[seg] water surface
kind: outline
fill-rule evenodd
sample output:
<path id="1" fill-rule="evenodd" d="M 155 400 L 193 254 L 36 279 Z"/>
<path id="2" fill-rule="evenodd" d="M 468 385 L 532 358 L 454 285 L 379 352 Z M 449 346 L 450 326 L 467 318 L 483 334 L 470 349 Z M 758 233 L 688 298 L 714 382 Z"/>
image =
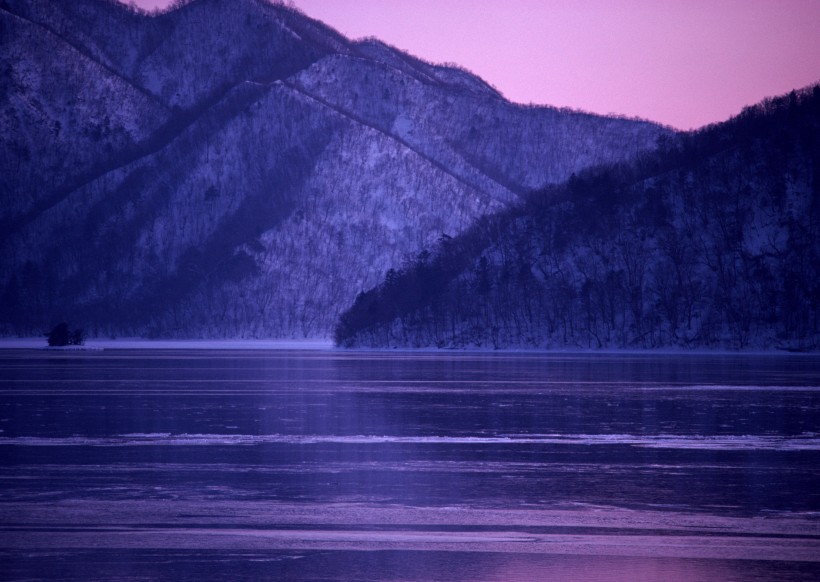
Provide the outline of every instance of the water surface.
<path id="1" fill-rule="evenodd" d="M 484 580 L 814 580 L 820 576 L 820 356 L 399 353 L 168 350 L 152 351 L 55 352 L 0 350 L 0 557 L 4 579 L 105 579 Z"/>

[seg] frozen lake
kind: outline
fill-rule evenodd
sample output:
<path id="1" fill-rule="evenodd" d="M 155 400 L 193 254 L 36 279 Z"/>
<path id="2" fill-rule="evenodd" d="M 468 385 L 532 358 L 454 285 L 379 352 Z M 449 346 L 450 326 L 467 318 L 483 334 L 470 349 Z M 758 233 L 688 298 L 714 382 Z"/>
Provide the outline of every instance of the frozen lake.
<path id="1" fill-rule="evenodd" d="M 12 580 L 282 579 L 299 580 L 815 580 L 820 578 L 820 356 L 404 353 L 305 351 L 110 350 L 93 352 L 0 351 L 0 578 Z"/>

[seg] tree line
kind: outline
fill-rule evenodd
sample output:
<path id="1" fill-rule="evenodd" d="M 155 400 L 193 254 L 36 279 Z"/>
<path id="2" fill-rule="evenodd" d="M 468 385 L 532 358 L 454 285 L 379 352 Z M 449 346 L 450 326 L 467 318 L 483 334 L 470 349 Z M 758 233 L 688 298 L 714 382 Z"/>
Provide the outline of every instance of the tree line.
<path id="1" fill-rule="evenodd" d="M 732 120 L 664 141 L 658 151 L 627 164 L 603 166 L 573 175 L 566 183 L 533 193 L 525 204 L 482 223 L 463 236 L 446 242 L 398 271 L 391 271 L 378 287 L 363 293 L 340 319 L 334 338 L 342 346 L 627 347 L 639 348 L 686 347 L 816 349 L 820 343 L 820 252 L 818 248 L 820 173 L 820 85 L 750 107 Z"/>

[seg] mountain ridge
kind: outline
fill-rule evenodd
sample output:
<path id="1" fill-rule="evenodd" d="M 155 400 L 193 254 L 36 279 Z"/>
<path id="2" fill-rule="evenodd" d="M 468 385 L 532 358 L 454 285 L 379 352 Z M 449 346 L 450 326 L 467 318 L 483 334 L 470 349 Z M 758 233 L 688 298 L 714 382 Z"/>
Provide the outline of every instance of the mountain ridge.
<path id="1" fill-rule="evenodd" d="M 510 209 L 486 220 L 399 271 L 392 272 L 377 286 L 359 295 L 354 306 L 343 314 L 336 329 L 336 343 L 350 347 L 407 347 L 582 348 L 686 348 L 820 350 L 820 315 L 818 311 L 820 250 L 820 84 L 745 108 L 738 116 L 670 141 L 630 163 L 589 168 L 562 185 L 552 186 L 532 195 L 525 206 Z"/>
<path id="2" fill-rule="evenodd" d="M 673 133 L 652 123 L 513 104 L 467 71 L 430 64 L 374 40 L 349 41 L 329 27 L 285 6 L 256 1 L 197 0 L 149 17 L 107 0 L 79 0 L 71 5 L 47 0 L 2 0 L 0 16 L 9 22 L 18 12 L 33 23 L 30 32 L 6 34 L 0 71 L 10 80 L 0 100 L 1 166 L 24 170 L 8 174 L 0 244 L 0 333 L 31 334 L 64 319 L 82 322 L 90 334 L 183 337 L 327 337 L 339 312 L 362 290 L 445 234 L 456 235 L 480 217 L 515 203 L 531 189 L 563 180 L 586 166 L 626 158 L 655 147 L 656 139 Z M 21 81 L 37 61 L 66 71 L 74 85 L 41 87 Z M 46 24 L 69 40 L 37 51 Z M 121 76 L 142 89 L 109 91 Z M 82 117 L 75 105 L 87 101 L 96 107 L 92 116 Z M 28 101 L 43 102 L 42 114 L 25 116 Z M 120 140 L 121 127 L 141 131 L 131 142 Z M 56 135 L 50 129 L 57 121 L 64 127 Z"/>

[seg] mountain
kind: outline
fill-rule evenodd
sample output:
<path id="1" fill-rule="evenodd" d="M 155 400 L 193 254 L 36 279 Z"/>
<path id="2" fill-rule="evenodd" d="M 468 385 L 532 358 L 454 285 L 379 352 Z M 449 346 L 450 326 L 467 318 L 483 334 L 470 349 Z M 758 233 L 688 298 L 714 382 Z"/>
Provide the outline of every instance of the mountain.
<path id="1" fill-rule="evenodd" d="M 526 203 L 484 220 L 457 238 L 443 238 L 433 252 L 423 253 L 402 270 L 391 271 L 379 286 L 359 295 L 353 307 L 344 313 L 336 330 L 336 342 L 345 346 L 527 347 L 532 348 L 700 348 L 816 350 L 820 347 L 820 84 L 748 108 L 732 120 L 666 141 L 661 148 L 628 164 L 612 164 L 582 171 L 561 185 L 547 187 L 529 197 Z"/>
<path id="2" fill-rule="evenodd" d="M 64 319 L 84 326 L 89 334 L 182 337 L 327 337 L 339 315 L 361 291 L 377 284 L 389 268 L 398 268 L 443 235 L 457 236 L 481 217 L 511 207 L 533 190 L 560 183 L 586 167 L 630 159 L 673 133 L 649 122 L 509 103 L 490 85 L 463 69 L 424 62 L 372 38 L 354 42 L 292 8 L 259 0 L 192 0 L 164 13 L 147 14 L 109 0 L 0 0 L 0 161 L 3 203 L 0 217 L 0 334 L 36 334 Z"/>

